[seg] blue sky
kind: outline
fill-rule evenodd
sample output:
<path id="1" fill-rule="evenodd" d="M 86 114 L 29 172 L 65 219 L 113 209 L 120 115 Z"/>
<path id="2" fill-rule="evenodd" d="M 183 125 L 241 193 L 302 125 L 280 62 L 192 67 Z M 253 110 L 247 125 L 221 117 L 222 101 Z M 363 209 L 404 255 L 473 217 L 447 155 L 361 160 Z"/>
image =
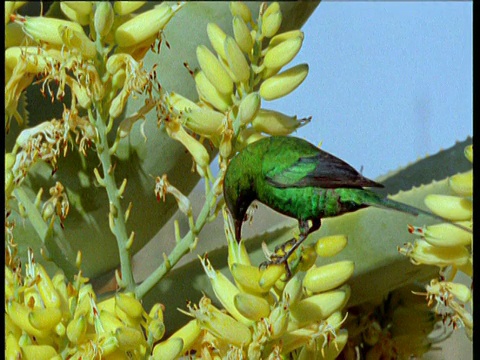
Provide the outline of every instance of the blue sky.
<path id="1" fill-rule="evenodd" d="M 263 107 L 270 108 L 301 117 L 312 116 L 313 121 L 293 135 L 305 138 L 315 144 L 322 142 L 322 149 L 332 153 L 359 169 L 363 166 L 363 175 L 374 178 L 426 155 L 435 153 L 442 148 L 447 148 L 473 134 L 472 13 L 472 2 L 350 2 L 326 1 L 321 3 L 304 26 L 305 38 L 302 49 L 292 64 L 307 62 L 310 66 L 309 76 L 299 88 L 283 99 L 263 103 Z"/>

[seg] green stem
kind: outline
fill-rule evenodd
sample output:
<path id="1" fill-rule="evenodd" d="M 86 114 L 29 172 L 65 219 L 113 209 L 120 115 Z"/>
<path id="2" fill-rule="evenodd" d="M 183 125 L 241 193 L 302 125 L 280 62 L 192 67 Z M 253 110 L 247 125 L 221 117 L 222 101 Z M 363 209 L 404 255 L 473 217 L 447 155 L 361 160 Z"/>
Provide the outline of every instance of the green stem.
<path id="1" fill-rule="evenodd" d="M 111 231 L 116 237 L 120 260 L 122 282 L 124 283 L 119 285 L 129 291 L 133 291 L 135 287 L 130 252 L 127 246 L 128 238 L 124 213 L 120 200 L 121 196 L 119 193 L 115 178 L 114 171 L 110 155 L 107 136 L 106 117 L 102 118 L 100 111 L 97 109 L 97 118 L 94 122 L 97 128 L 98 134 L 97 153 L 102 165 L 103 173 L 103 179 L 110 205 L 110 211 L 109 216 L 113 216 Z"/>
<path id="2" fill-rule="evenodd" d="M 142 299 L 178 262 L 185 254 L 189 252 L 192 245 L 195 241 L 196 236 L 207 222 L 211 211 L 215 204 L 215 184 L 214 184 L 207 196 L 204 204 L 198 216 L 195 224 L 195 228 L 190 230 L 177 244 L 165 261 L 152 273 L 135 289 L 135 294 L 138 299 Z"/>

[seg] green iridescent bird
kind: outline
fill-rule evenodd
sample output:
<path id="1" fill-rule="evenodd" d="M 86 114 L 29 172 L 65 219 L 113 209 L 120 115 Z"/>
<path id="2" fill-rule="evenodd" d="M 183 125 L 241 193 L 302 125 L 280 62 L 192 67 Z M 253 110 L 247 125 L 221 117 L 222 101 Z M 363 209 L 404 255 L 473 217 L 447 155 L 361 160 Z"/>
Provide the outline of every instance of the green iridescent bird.
<path id="1" fill-rule="evenodd" d="M 383 187 L 383 185 L 366 178 L 345 162 L 300 138 L 281 136 L 274 136 L 255 141 L 232 158 L 227 168 L 224 181 L 224 196 L 225 202 L 234 220 L 236 241 L 241 241 L 241 228 L 248 208 L 253 201 L 257 200 L 280 213 L 298 219 L 300 234 L 299 238 L 285 256 L 276 258 L 273 263 L 285 263 L 289 257 L 307 237 L 312 232 L 320 228 L 322 218 L 331 217 L 354 211 L 370 206 L 393 209 L 414 215 L 424 214 L 445 221 L 443 218 L 411 206 L 383 197 L 363 187 Z M 313 226 L 308 226 L 310 220 Z"/>

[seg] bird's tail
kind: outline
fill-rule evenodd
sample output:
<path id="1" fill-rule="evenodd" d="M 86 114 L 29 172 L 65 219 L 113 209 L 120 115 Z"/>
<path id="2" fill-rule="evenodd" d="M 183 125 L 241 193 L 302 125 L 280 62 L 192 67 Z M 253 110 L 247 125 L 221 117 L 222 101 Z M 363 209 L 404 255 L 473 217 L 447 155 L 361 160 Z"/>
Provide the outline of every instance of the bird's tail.
<path id="1" fill-rule="evenodd" d="M 377 207 L 397 210 L 406 213 L 416 216 L 420 215 L 424 215 L 437 220 L 451 224 L 454 226 L 470 233 L 473 233 L 472 229 L 466 227 L 459 224 L 455 223 L 450 220 L 437 215 L 427 211 L 387 198 L 378 198 L 371 201 L 371 202 L 367 200 L 366 204 Z"/>

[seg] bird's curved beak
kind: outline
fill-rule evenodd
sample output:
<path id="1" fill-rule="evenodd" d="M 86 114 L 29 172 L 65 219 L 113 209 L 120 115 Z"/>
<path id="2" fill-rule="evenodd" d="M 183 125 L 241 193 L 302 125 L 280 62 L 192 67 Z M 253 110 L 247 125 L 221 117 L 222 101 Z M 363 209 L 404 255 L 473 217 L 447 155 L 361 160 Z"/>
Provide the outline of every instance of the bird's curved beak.
<path id="1" fill-rule="evenodd" d="M 235 238 L 237 242 L 240 242 L 241 238 L 241 230 L 243 221 L 235 219 Z"/>

